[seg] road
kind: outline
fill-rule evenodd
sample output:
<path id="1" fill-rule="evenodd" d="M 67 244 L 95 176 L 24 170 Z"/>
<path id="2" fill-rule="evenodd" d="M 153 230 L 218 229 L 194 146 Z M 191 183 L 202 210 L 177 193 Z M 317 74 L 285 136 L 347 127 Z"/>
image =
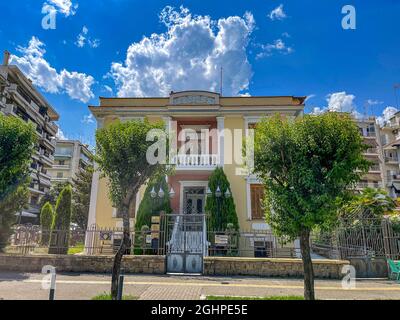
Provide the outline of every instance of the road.
<path id="1" fill-rule="evenodd" d="M 127 275 L 125 279 L 124 293 L 138 297 L 143 300 L 196 300 L 206 295 L 229 296 L 247 296 L 303 295 L 303 284 L 301 279 L 274 279 L 243 277 L 216 277 L 172 276 Z M 333 280 L 316 280 L 316 295 L 318 299 L 368 299 L 372 300 L 379 299 L 400 299 L 400 284 L 393 281 L 378 280 L 356 280 L 356 289 L 346 290 L 342 288 L 341 281 Z M 56 300 L 88 300 L 97 295 L 105 292 L 109 292 L 111 279 L 110 275 L 96 274 L 59 274 L 57 277 Z M 44 300 L 48 298 L 48 291 L 43 289 L 41 284 L 43 275 L 39 274 L 7 273 L 0 273 L 0 299 L 9 300 Z"/>

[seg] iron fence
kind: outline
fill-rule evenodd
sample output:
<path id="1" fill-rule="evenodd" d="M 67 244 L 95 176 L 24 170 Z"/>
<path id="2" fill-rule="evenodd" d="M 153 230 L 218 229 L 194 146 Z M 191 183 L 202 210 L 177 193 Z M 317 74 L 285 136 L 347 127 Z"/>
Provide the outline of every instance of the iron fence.
<path id="1" fill-rule="evenodd" d="M 387 219 L 380 220 L 378 219 L 361 219 L 349 224 L 343 223 L 335 230 L 331 232 L 322 232 L 313 235 L 312 242 L 312 250 L 327 258 L 343 259 L 360 258 L 365 258 L 369 259 L 376 258 L 385 258 L 395 260 L 400 260 L 400 233 L 395 231 L 391 222 Z"/>
<path id="2" fill-rule="evenodd" d="M 94 225 L 86 230 L 45 230 L 37 226 L 28 226 L 22 225 L 15 227 L 8 242 L 0 245 L 4 252 L 10 254 L 28 255 L 43 254 L 77 254 L 100 255 L 113 255 L 119 250 L 123 236 L 123 228 L 101 228 Z M 273 258 L 297 258 L 301 255 L 292 242 L 287 243 L 281 238 L 276 237 L 272 231 L 266 230 L 257 231 L 253 230 L 243 231 L 235 231 L 229 230 L 219 231 L 202 230 L 201 253 L 205 256 L 227 256 Z M 172 251 L 172 242 L 179 237 L 172 223 L 166 223 L 157 228 L 150 228 L 139 231 L 131 229 L 130 234 L 130 245 L 125 254 L 140 255 L 165 255 Z M 193 251 L 198 241 L 195 234 L 201 226 L 192 223 L 185 227 L 184 239 L 186 246 L 181 248 L 183 252 Z"/>

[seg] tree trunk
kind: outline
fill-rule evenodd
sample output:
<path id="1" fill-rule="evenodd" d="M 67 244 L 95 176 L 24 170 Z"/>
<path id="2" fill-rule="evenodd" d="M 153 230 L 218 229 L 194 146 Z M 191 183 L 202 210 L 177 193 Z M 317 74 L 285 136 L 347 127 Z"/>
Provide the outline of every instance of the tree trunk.
<path id="1" fill-rule="evenodd" d="M 301 232 L 300 239 L 300 244 L 303 263 L 304 271 L 304 296 L 306 300 L 315 300 L 314 283 L 314 274 L 310 250 L 310 230 L 305 230 Z"/>
<path id="2" fill-rule="evenodd" d="M 112 275 L 111 294 L 112 300 L 117 300 L 119 280 L 120 275 L 121 271 L 121 265 L 123 257 L 130 245 L 130 233 L 129 210 L 129 206 L 124 205 L 122 210 L 123 226 L 123 239 L 120 247 L 114 258 L 114 262 L 112 271 Z"/>

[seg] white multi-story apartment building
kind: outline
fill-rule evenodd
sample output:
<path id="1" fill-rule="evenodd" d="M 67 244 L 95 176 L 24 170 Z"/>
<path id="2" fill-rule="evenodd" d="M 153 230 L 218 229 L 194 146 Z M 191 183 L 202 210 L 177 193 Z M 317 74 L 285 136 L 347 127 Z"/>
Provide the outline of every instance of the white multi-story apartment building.
<path id="1" fill-rule="evenodd" d="M 361 191 L 363 189 L 368 187 L 373 188 L 384 188 L 385 179 L 384 172 L 384 163 L 382 147 L 380 128 L 376 123 L 376 117 L 363 117 L 355 120 L 360 131 L 360 133 L 364 140 L 364 143 L 370 146 L 366 151 L 364 155 L 373 164 L 370 168 L 369 172 L 365 175 L 357 186 L 357 190 Z"/>
<path id="2" fill-rule="evenodd" d="M 381 129 L 381 137 L 383 148 L 383 153 L 385 161 L 385 181 L 386 187 L 391 196 L 396 198 L 400 197 L 400 161 L 399 163 L 400 155 L 400 112 L 398 112 L 387 122 L 384 125 Z"/>
<path id="3" fill-rule="evenodd" d="M 9 65 L 9 53 L 5 51 L 3 65 L 0 66 L 0 112 L 8 116 L 18 117 L 26 122 L 34 125 L 38 139 L 38 143 L 35 147 L 35 152 L 32 158 L 31 167 L 31 176 L 29 208 L 20 214 L 20 218 L 36 218 L 39 211 L 39 202 L 42 196 L 48 192 L 51 186 L 51 178 L 47 170 L 52 167 L 54 159 L 54 153 L 56 145 L 56 135 L 58 131 L 58 127 L 54 122 L 58 120 L 59 116 L 55 110 L 32 84 L 31 80 L 27 78 L 17 66 L 13 65 Z"/>
<path id="4" fill-rule="evenodd" d="M 51 180 L 53 184 L 67 182 L 71 182 L 75 179 L 77 174 L 82 170 L 86 169 L 88 165 L 92 165 L 92 153 L 87 146 L 76 140 L 57 140 L 56 143 L 55 160 L 53 165 L 51 169 L 49 169 L 49 175 L 51 176 Z"/>

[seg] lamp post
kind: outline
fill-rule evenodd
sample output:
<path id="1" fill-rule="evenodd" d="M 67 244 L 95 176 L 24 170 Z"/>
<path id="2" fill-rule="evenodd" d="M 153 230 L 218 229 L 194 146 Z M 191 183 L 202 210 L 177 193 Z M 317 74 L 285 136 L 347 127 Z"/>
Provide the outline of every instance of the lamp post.
<path id="1" fill-rule="evenodd" d="M 155 201 L 157 206 L 158 201 L 164 199 L 166 195 L 165 191 L 163 190 L 161 186 L 160 185 L 160 189 L 157 193 L 154 186 L 150 193 L 151 199 L 152 197 L 151 206 L 151 215 L 153 218 L 154 214 L 154 205 Z M 171 187 L 170 191 L 168 194 L 169 198 L 172 199 L 175 197 L 175 192 L 173 188 Z M 161 220 L 160 218 L 159 225 L 160 225 L 159 236 L 160 238 L 161 226 Z M 158 243 L 157 246 L 159 247 Z M 160 240 L 159 238 L 158 241 Z"/>
<path id="2" fill-rule="evenodd" d="M 222 216 L 221 209 L 221 203 L 223 196 L 227 199 L 231 197 L 231 193 L 228 187 L 226 191 L 224 194 L 221 190 L 221 188 L 218 184 L 215 194 L 213 194 L 213 193 L 209 187 L 206 195 L 210 197 L 214 195 L 216 195 L 215 196 L 217 200 L 217 218 L 216 220 L 219 227 L 221 227 Z"/>

